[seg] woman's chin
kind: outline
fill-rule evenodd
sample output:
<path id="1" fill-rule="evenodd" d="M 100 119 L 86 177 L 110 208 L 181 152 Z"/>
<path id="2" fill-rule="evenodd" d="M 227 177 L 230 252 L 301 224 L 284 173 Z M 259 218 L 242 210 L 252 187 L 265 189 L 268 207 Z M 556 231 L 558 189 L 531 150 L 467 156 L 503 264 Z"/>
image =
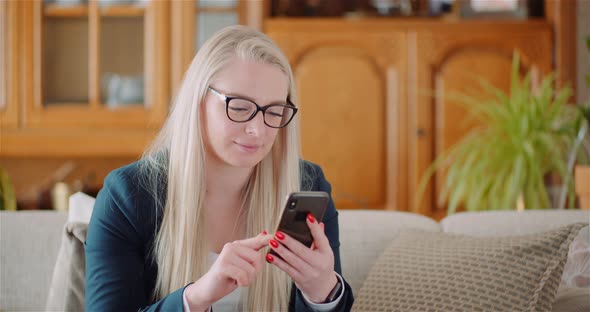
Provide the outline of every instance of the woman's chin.
<path id="1" fill-rule="evenodd" d="M 234 167 L 243 168 L 252 168 L 258 164 L 262 159 L 263 158 L 250 156 L 251 157 L 234 157 L 226 162 L 230 165 Z"/>

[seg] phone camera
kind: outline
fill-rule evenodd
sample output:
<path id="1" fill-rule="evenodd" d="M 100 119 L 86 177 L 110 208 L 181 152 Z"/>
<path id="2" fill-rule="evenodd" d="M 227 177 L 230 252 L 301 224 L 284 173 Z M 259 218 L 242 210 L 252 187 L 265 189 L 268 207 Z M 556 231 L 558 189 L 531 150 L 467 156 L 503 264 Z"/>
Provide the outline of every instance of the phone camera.
<path id="1" fill-rule="evenodd" d="M 296 201 L 294 200 L 289 203 L 289 207 L 290 209 L 294 209 L 296 206 Z"/>

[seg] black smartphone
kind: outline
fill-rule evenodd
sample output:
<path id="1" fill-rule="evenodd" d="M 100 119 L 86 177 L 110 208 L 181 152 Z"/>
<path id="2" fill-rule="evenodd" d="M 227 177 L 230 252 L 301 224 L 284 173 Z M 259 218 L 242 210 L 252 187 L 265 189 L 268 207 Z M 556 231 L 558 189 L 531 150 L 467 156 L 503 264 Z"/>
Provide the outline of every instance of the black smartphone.
<path id="1" fill-rule="evenodd" d="M 329 199 L 329 194 L 325 192 L 293 192 L 287 198 L 282 215 L 277 230 L 282 232 L 296 239 L 304 245 L 310 247 L 313 241 L 313 238 L 306 222 L 307 215 L 311 213 L 318 222 L 322 221 Z M 280 256 L 275 251 L 271 249 L 269 253 L 276 256 Z"/>

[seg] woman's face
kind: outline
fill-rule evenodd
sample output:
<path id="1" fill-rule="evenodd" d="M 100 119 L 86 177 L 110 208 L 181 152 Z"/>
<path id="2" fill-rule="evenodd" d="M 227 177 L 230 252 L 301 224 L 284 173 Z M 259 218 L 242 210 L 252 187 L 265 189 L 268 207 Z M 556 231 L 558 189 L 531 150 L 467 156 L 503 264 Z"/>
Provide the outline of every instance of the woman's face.
<path id="1" fill-rule="evenodd" d="M 263 121 L 263 114 L 260 110 L 253 119 L 246 122 L 238 123 L 229 119 L 226 113 L 226 105 L 225 101 L 208 90 L 203 107 L 204 135 L 205 139 L 206 151 L 210 160 L 235 167 L 251 168 L 261 161 L 271 149 L 279 129 L 268 127 Z M 274 103 L 285 103 L 288 93 L 288 78 L 280 69 L 272 65 L 242 60 L 236 57 L 218 74 L 210 86 L 217 91 L 231 97 L 239 97 L 253 101 L 262 107 Z"/>

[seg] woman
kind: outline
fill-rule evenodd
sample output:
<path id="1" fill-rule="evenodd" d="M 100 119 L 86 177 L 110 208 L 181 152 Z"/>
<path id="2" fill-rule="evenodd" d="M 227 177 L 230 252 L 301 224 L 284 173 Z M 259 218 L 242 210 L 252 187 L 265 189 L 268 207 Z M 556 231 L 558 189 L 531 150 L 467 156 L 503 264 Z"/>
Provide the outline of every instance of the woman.
<path id="1" fill-rule="evenodd" d="M 105 180 L 104 186 L 97 198 L 87 235 L 86 248 L 86 309 L 90 311 L 183 310 L 187 311 L 254 310 L 336 311 L 349 310 L 354 300 L 349 285 L 342 279 L 340 266 L 337 213 L 331 199 L 323 220 L 314 220 L 312 215 L 306 220 L 315 240 L 310 249 L 282 232 L 272 233 L 280 217 L 286 196 L 293 191 L 306 190 L 331 192 L 319 166 L 299 160 L 298 125 L 293 76 L 287 60 L 274 43 L 263 34 L 244 26 L 232 26 L 219 31 L 200 49 L 186 73 L 171 113 L 159 135 L 140 161 L 114 171 Z M 274 249 L 281 257 L 266 255 L 268 248 Z"/>

